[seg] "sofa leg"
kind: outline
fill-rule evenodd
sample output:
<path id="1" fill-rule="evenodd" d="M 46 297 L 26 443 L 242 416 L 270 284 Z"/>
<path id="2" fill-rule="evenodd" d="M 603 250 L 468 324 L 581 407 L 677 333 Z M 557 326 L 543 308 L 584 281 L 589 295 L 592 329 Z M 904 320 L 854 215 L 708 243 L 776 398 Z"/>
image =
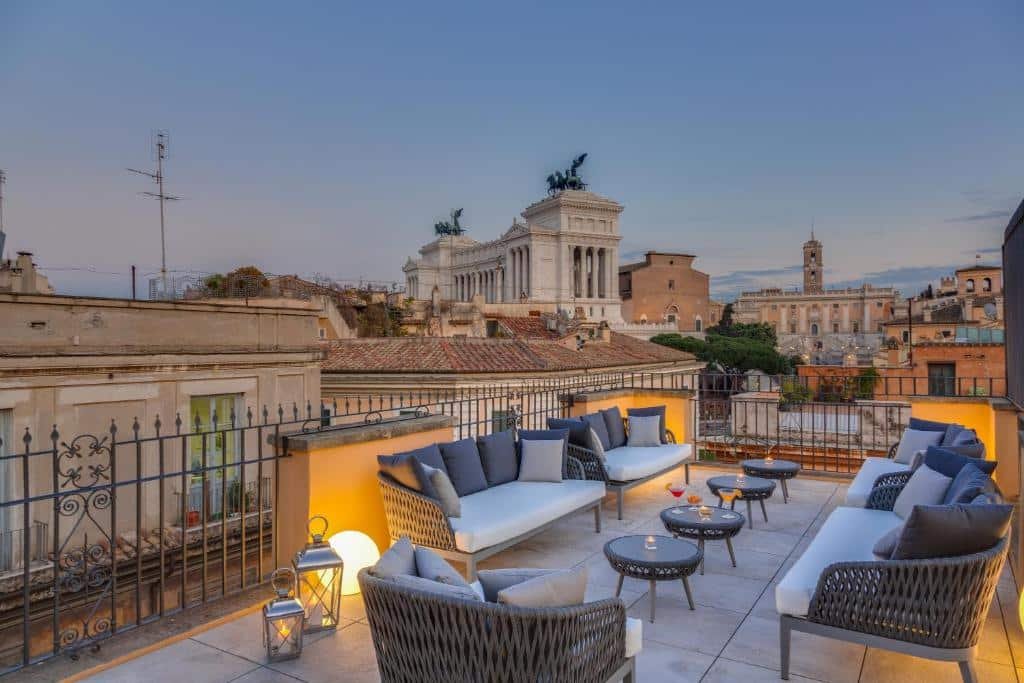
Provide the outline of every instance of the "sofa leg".
<path id="1" fill-rule="evenodd" d="M 599 502 L 594 508 L 595 533 L 600 533 L 602 526 L 602 514 L 601 505 Z"/>
<path id="2" fill-rule="evenodd" d="M 616 490 L 617 498 L 617 514 L 618 520 L 623 520 L 623 503 L 624 493 L 623 489 L 620 488 Z"/>
<path id="3" fill-rule="evenodd" d="M 630 660 L 629 668 L 625 675 L 623 679 L 623 683 L 636 683 L 636 664 L 635 657 L 631 657 Z"/>
<path id="4" fill-rule="evenodd" d="M 467 557 L 466 562 L 467 581 L 471 583 L 477 580 L 476 558 L 471 557 Z"/>
<path id="5" fill-rule="evenodd" d="M 791 628 L 786 617 L 780 618 L 780 655 L 781 671 L 780 676 L 782 680 L 789 680 L 790 657 L 791 639 Z"/>
<path id="6" fill-rule="evenodd" d="M 979 681 L 974 665 L 973 658 L 958 662 L 962 678 L 965 683 L 976 683 Z"/>
<path id="7" fill-rule="evenodd" d="M 684 463 L 684 468 L 685 482 L 688 486 L 690 483 L 690 463 Z"/>

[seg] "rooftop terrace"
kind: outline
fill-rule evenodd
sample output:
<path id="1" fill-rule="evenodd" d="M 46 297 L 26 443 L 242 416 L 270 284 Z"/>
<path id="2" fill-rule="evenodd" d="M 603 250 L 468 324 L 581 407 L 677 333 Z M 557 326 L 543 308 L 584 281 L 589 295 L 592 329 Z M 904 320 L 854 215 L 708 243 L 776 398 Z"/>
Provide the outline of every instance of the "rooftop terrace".
<path id="1" fill-rule="evenodd" d="M 630 616 L 645 618 L 637 670 L 639 681 L 779 681 L 779 628 L 774 602 L 774 586 L 805 549 L 829 513 L 844 499 L 846 480 L 806 475 L 790 482 L 791 500 L 785 505 L 777 495 L 768 501 L 768 524 L 755 515 L 754 529 L 743 529 L 734 540 L 739 567 L 731 568 L 725 548 L 713 542 L 707 546 L 706 574 L 690 577 L 697 610 L 688 610 L 682 591 L 672 584 L 663 584 L 658 592 L 656 623 L 648 623 L 649 600 L 646 583 L 625 579 L 622 595 Z M 343 598 L 343 625 L 337 632 L 310 636 L 300 659 L 267 665 L 260 642 L 260 617 L 253 603 L 250 613 L 238 615 L 209 629 L 196 628 L 151 650 L 138 646 L 127 661 L 103 662 L 115 653 L 83 654 L 77 665 L 61 658 L 18 675 L 28 680 L 47 680 L 81 671 L 89 681 L 240 681 L 377 681 L 376 659 L 362 602 L 359 595 Z M 583 513 L 481 563 L 481 568 L 588 566 L 587 601 L 613 596 L 617 577 L 602 554 L 603 543 L 623 534 L 665 533 L 657 514 L 670 504 L 665 476 L 631 491 L 624 520 L 616 520 L 611 497 L 606 499 L 604 531 L 596 535 L 589 513 Z M 939 663 L 803 634 L 794 634 L 792 681 L 852 682 L 960 681 L 956 664 Z M 1017 618 L 1017 591 L 1009 569 L 1005 567 L 978 647 L 978 679 L 993 683 L 1024 680 L 1024 636 Z M 694 467 L 691 488 L 708 496 L 705 480 L 723 472 L 719 467 Z M 109 668 L 88 670 L 90 665 Z"/>

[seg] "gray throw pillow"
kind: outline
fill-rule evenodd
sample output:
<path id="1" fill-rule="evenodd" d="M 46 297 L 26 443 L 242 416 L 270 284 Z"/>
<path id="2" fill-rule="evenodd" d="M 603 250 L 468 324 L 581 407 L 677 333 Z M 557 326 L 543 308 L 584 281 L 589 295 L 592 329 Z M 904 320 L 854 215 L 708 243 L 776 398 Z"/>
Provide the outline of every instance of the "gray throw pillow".
<path id="1" fill-rule="evenodd" d="M 599 437 L 601 441 L 602 446 L 606 451 L 611 449 L 611 442 L 604 416 L 599 412 L 586 414 L 581 417 Z"/>
<path id="2" fill-rule="evenodd" d="M 510 430 L 479 437 L 477 442 L 480 458 L 488 488 L 516 480 L 518 473 L 518 467 L 514 433 Z"/>
<path id="3" fill-rule="evenodd" d="M 922 505 L 937 505 L 941 503 L 951 483 L 952 479 L 932 470 L 926 465 L 921 465 L 914 472 L 895 500 L 893 511 L 900 518 L 906 520 L 915 506 Z"/>
<path id="4" fill-rule="evenodd" d="M 901 464 L 910 465 L 915 454 L 919 451 L 926 451 L 929 446 L 937 446 L 942 437 L 942 433 L 933 431 L 923 431 L 913 430 L 908 428 L 904 432 L 897 447 L 893 461 Z"/>
<path id="5" fill-rule="evenodd" d="M 903 526 L 898 526 L 889 531 L 877 540 L 873 548 L 872 552 L 878 559 L 885 560 L 891 559 L 892 554 L 903 530 Z"/>
<path id="6" fill-rule="evenodd" d="M 442 510 L 447 517 L 461 517 L 461 502 L 457 493 L 450 479 L 446 473 L 438 469 L 424 465 L 423 466 L 436 492 L 436 498 Z"/>
<path id="7" fill-rule="evenodd" d="M 609 437 L 610 448 L 616 448 L 625 445 L 627 440 L 625 428 L 622 417 L 618 406 L 612 406 L 614 407 L 598 411 L 602 414 Z"/>
<path id="8" fill-rule="evenodd" d="M 454 442 L 440 444 L 441 453 L 450 479 L 460 497 L 472 494 L 487 488 L 487 483 L 476 442 L 473 438 L 465 438 Z"/>
<path id="9" fill-rule="evenodd" d="M 562 464 L 561 457 L 564 444 L 563 440 L 524 440 L 521 444 L 521 459 L 518 480 L 523 481 L 546 482 L 562 482 Z"/>
<path id="10" fill-rule="evenodd" d="M 431 483 L 422 463 L 414 454 L 378 455 L 379 471 L 397 483 L 411 490 L 436 499 L 437 494 Z"/>
<path id="11" fill-rule="evenodd" d="M 986 474 L 972 464 L 968 464 L 962 468 L 952 480 L 941 504 L 948 504 L 969 503 L 981 494 L 995 491 L 994 481 Z"/>
<path id="12" fill-rule="evenodd" d="M 587 570 L 585 564 L 569 570 L 552 572 L 505 588 L 498 592 L 498 602 L 514 606 L 535 608 L 583 605 L 587 581 Z"/>
<path id="13" fill-rule="evenodd" d="M 666 405 L 636 408 L 631 408 L 627 409 L 627 416 L 639 416 L 643 417 L 656 416 L 660 417 L 660 435 L 661 443 L 668 443 L 666 425 Z"/>
<path id="14" fill-rule="evenodd" d="M 570 433 L 569 428 L 552 428 L 544 430 L 527 430 L 523 429 L 518 431 L 517 452 L 521 459 L 521 446 L 524 441 L 533 440 L 554 440 L 561 439 L 563 442 L 562 461 L 562 469 L 563 477 L 567 476 L 568 466 L 568 448 Z"/>
<path id="15" fill-rule="evenodd" d="M 443 558 L 435 552 L 423 546 L 416 546 L 415 551 L 415 562 L 418 576 L 427 579 L 456 586 L 470 588 L 470 586 L 456 570 Z"/>
<path id="16" fill-rule="evenodd" d="M 468 585 L 464 586 L 454 585 L 417 576 L 399 575 L 391 578 L 396 584 L 407 587 L 447 597 L 458 598 L 480 602 L 480 596 Z"/>
<path id="17" fill-rule="evenodd" d="M 662 445 L 659 432 L 660 428 L 660 419 L 656 416 L 634 416 L 629 416 L 629 434 L 627 445 L 631 447 L 658 447 Z"/>
<path id="18" fill-rule="evenodd" d="M 598 435 L 593 429 L 588 428 L 589 436 L 589 443 L 587 447 L 597 455 L 602 461 L 606 460 L 606 453 Z"/>
<path id="19" fill-rule="evenodd" d="M 380 578 L 390 578 L 400 575 L 407 575 L 416 576 L 417 572 L 415 560 L 415 552 L 413 546 L 407 537 L 402 537 L 391 546 L 380 558 L 374 566 L 370 569 L 369 573 Z"/>
<path id="20" fill-rule="evenodd" d="M 489 602 L 497 602 L 499 592 L 506 588 L 534 578 L 552 573 L 559 570 L 530 568 L 506 568 L 508 569 L 480 570 L 477 576 L 484 594 L 485 600 Z"/>
<path id="21" fill-rule="evenodd" d="M 921 559 L 957 556 L 981 552 L 994 546 L 1008 531 L 1013 508 L 1009 505 L 976 504 L 960 504 L 956 505 L 919 506 L 914 509 L 903 527 L 903 531 L 892 555 L 892 559 Z"/>

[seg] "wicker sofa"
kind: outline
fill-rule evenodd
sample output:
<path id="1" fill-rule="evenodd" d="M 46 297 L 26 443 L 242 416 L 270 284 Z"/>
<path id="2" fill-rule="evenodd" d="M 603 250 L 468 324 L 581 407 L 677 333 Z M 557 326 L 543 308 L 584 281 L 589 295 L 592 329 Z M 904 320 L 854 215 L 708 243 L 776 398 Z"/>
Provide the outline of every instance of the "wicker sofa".
<path id="1" fill-rule="evenodd" d="M 372 576 L 365 568 L 358 575 L 376 653 L 380 676 L 384 683 L 405 683 L 409 681 L 510 682 L 564 681 L 569 682 L 635 681 L 635 656 L 642 645 L 638 629 L 628 629 L 625 607 L 618 597 L 575 606 L 550 608 L 525 608 L 439 595 Z"/>
<path id="2" fill-rule="evenodd" d="M 986 551 L 961 556 L 908 560 L 878 560 L 872 551 L 877 539 L 904 522 L 891 511 L 897 496 L 910 478 L 911 472 L 899 472 L 881 476 L 864 507 L 838 507 L 833 511 L 807 549 L 778 584 L 775 597 L 780 619 L 781 678 L 789 679 L 791 632 L 799 631 L 940 661 L 958 662 L 964 682 L 978 681 L 972 660 L 1008 549 L 1009 533 Z"/>
<path id="3" fill-rule="evenodd" d="M 860 468 L 848 487 L 844 505 L 856 507 L 866 507 L 869 496 L 880 478 L 890 474 L 911 471 L 911 465 L 894 461 L 900 443 L 896 442 L 889 449 L 886 457 L 869 457 L 865 458 Z M 939 425 L 946 427 L 957 427 L 963 429 L 960 425 L 927 421 L 911 418 L 908 428 L 913 429 L 927 426 L 929 431 L 938 429 Z M 973 435 L 973 440 L 979 447 L 977 457 L 984 457 L 984 447 L 972 430 L 962 430 Z M 939 446 L 957 448 L 956 444 L 948 444 L 940 442 Z"/>
<path id="4" fill-rule="evenodd" d="M 431 548 L 447 559 L 465 563 L 467 575 L 471 581 L 475 579 L 477 563 L 540 532 L 561 520 L 587 510 L 593 510 L 595 531 L 601 532 L 601 503 L 606 493 L 603 481 L 588 480 L 582 465 L 575 457 L 569 456 L 562 483 L 511 481 L 460 498 L 461 517 L 447 517 L 438 501 L 406 487 L 385 474 L 377 473 L 390 535 L 394 541 L 406 535 L 414 544 Z"/>
<path id="5" fill-rule="evenodd" d="M 690 466 L 694 451 L 691 444 L 678 444 L 672 431 L 666 428 L 665 433 L 668 443 L 653 447 L 621 446 L 605 451 L 603 458 L 590 448 L 570 443 L 570 452 L 582 465 L 586 478 L 603 482 L 608 490 L 616 493 L 617 519 L 623 519 L 624 495 L 626 491 L 678 468 L 683 468 L 685 482 L 690 483 Z M 628 419 L 623 419 L 624 424 L 628 430 Z"/>

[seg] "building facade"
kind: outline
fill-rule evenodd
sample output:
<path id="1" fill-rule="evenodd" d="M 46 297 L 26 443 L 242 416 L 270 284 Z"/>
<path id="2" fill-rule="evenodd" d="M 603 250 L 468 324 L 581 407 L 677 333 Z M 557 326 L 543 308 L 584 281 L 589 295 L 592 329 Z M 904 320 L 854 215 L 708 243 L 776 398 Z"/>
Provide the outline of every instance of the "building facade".
<path id="1" fill-rule="evenodd" d="M 644 261 L 620 266 L 618 271 L 619 289 L 622 299 L 622 317 L 628 323 L 641 324 L 668 323 L 674 331 L 686 333 L 702 333 L 710 323 L 710 312 L 709 275 L 693 268 L 694 254 L 652 252 L 645 253 Z"/>
<path id="2" fill-rule="evenodd" d="M 891 319 L 899 292 L 891 287 L 875 287 L 867 283 L 854 288 L 831 289 L 825 288 L 823 246 L 813 235 L 802 247 L 803 267 L 803 288 L 799 290 L 772 288 L 742 293 L 737 299 L 734 314 L 737 323 L 768 323 L 776 332 L 781 353 L 803 356 L 806 362 L 821 364 L 869 363 L 882 346 L 885 322 Z"/>
<path id="3" fill-rule="evenodd" d="M 596 321 L 621 322 L 621 303 L 618 291 L 617 266 L 620 235 L 618 219 L 624 208 L 615 201 L 587 191 L 563 190 L 527 207 L 521 215 L 525 222 L 516 221 L 496 240 L 479 242 L 463 234 L 441 236 L 421 248 L 417 259 L 410 258 L 403 268 L 406 278 L 406 295 L 416 301 L 449 302 L 470 302 L 478 299 L 485 314 L 510 316 L 562 312 Z"/>

